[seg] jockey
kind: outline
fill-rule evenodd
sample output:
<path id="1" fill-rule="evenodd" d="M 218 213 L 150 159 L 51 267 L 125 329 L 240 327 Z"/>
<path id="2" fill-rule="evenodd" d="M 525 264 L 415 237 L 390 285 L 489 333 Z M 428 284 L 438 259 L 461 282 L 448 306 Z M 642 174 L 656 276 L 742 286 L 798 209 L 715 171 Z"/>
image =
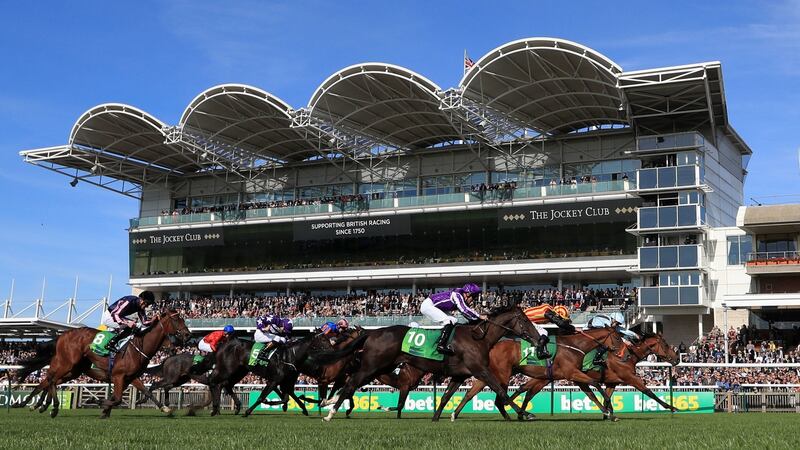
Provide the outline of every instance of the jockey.
<path id="1" fill-rule="evenodd" d="M 213 362 L 207 364 L 207 361 L 213 361 L 213 355 L 223 343 L 225 343 L 233 334 L 235 330 L 232 325 L 226 325 L 220 332 L 220 330 L 212 332 L 202 338 L 198 344 L 198 348 L 205 357 L 201 362 L 190 368 L 190 373 L 202 373 L 210 369 L 213 364 Z"/>
<path id="2" fill-rule="evenodd" d="M 424 300 L 420 306 L 420 312 L 426 317 L 439 324 L 443 325 L 442 333 L 437 343 L 437 351 L 443 354 L 453 354 L 453 351 L 447 346 L 447 342 L 452 331 L 457 321 L 455 317 L 446 314 L 457 309 L 469 320 L 486 319 L 486 315 L 480 315 L 468 305 L 473 296 L 477 297 L 481 290 L 476 284 L 468 283 L 464 287 L 433 294 Z"/>
<path id="3" fill-rule="evenodd" d="M 546 346 L 549 341 L 548 332 L 541 324 L 548 323 L 556 324 L 561 329 L 570 333 L 574 333 L 576 329 L 572 325 L 569 317 L 569 313 L 566 307 L 562 305 L 558 305 L 554 307 L 549 304 L 545 303 L 543 304 L 525 309 L 524 312 L 528 318 L 533 324 L 539 335 L 539 339 L 537 347 L 537 357 L 542 359 L 551 357 Z"/>
<path id="4" fill-rule="evenodd" d="M 141 323 L 145 326 L 150 324 L 153 320 L 146 317 L 146 307 L 155 304 L 155 297 L 153 292 L 145 290 L 141 292 L 138 296 L 126 296 L 119 299 L 113 303 L 104 311 L 101 319 L 101 323 L 110 329 L 116 330 L 116 334 L 110 339 L 106 347 L 114 353 L 118 350 L 116 347 L 120 340 L 132 334 L 137 323 L 135 320 L 126 317 L 136 313 Z"/>
<path id="5" fill-rule="evenodd" d="M 323 335 L 330 336 L 331 342 L 335 345 L 344 332 L 349 328 L 349 322 L 343 318 L 335 323 L 331 321 L 326 322 L 320 329 L 320 330 Z"/>
<path id="6" fill-rule="evenodd" d="M 633 342 L 637 342 L 640 338 L 636 333 L 623 327 L 624 318 L 621 313 L 617 312 L 616 313 L 598 314 L 591 317 L 587 323 L 587 328 L 596 328 L 609 327 L 616 323 L 616 330 L 621 333 L 626 341 Z M 593 363 L 594 365 L 601 366 L 605 364 L 603 357 L 608 349 L 603 346 L 598 347 Z"/>
<path id="7" fill-rule="evenodd" d="M 256 319 L 256 330 L 254 334 L 254 341 L 267 344 L 259 353 L 257 358 L 262 360 L 267 355 L 267 351 L 277 344 L 285 343 L 293 328 L 293 323 L 291 319 L 283 318 L 273 315 L 266 315 Z"/>

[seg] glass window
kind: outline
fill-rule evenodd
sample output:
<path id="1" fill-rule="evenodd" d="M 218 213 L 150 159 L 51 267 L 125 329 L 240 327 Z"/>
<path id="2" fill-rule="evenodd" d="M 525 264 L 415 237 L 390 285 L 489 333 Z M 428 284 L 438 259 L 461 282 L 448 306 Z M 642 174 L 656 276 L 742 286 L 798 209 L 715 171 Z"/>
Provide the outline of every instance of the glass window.
<path id="1" fill-rule="evenodd" d="M 638 172 L 639 176 L 638 185 L 640 189 L 652 189 L 657 187 L 657 169 L 643 169 Z"/>
<path id="2" fill-rule="evenodd" d="M 658 213 L 659 217 L 658 219 L 659 223 L 659 227 L 665 228 L 666 227 L 675 227 L 677 224 L 677 212 L 676 207 L 660 207 Z"/>
<path id="3" fill-rule="evenodd" d="M 727 236 L 728 260 L 728 265 L 739 265 L 743 263 L 740 250 L 739 240 L 740 236 Z"/>
<path id="4" fill-rule="evenodd" d="M 740 257 L 740 265 L 747 260 L 749 255 L 753 250 L 752 236 L 748 235 L 740 236 L 739 235 Z"/>
<path id="5" fill-rule="evenodd" d="M 679 246 L 679 263 L 680 267 L 694 267 L 698 266 L 698 246 Z"/>
<path id="6" fill-rule="evenodd" d="M 639 208 L 640 218 L 640 228 L 654 228 L 658 227 L 658 208 L 653 207 L 651 208 Z"/>
<path id="7" fill-rule="evenodd" d="M 658 168 L 658 187 L 672 187 L 676 186 L 676 173 L 674 167 L 667 167 L 663 168 Z"/>
<path id="8" fill-rule="evenodd" d="M 677 267 L 678 263 L 678 247 L 659 247 L 659 268 L 670 268 Z"/>
<path id="9" fill-rule="evenodd" d="M 682 206 L 678 207 L 678 226 L 691 226 L 697 224 L 697 219 L 696 214 L 697 208 L 693 205 L 688 206 Z"/>
<path id="10" fill-rule="evenodd" d="M 677 186 L 690 186 L 695 185 L 695 166 L 682 166 L 677 168 Z"/>
<path id="11" fill-rule="evenodd" d="M 651 247 L 649 248 L 640 248 L 640 268 L 658 268 L 658 263 L 659 247 Z"/>
<path id="12" fill-rule="evenodd" d="M 639 292 L 640 296 L 640 305 L 647 306 L 657 306 L 659 303 L 659 287 L 650 288 L 646 288 L 642 287 Z"/>
<path id="13" fill-rule="evenodd" d="M 681 287 L 679 292 L 680 298 L 680 304 L 685 305 L 699 305 L 699 289 L 695 287 Z"/>
<path id="14" fill-rule="evenodd" d="M 659 288 L 660 292 L 660 305 L 678 305 L 678 292 L 680 288 L 676 287 L 665 287 Z"/>

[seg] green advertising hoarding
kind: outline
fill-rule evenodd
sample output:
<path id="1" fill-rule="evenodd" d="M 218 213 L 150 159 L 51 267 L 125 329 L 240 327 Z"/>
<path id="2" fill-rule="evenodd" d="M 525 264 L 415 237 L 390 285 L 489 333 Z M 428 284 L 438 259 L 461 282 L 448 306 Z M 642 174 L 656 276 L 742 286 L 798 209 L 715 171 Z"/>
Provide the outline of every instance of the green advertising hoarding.
<path id="1" fill-rule="evenodd" d="M 32 391 L 11 391 L 10 396 L 7 390 L 3 390 L 0 393 L 0 408 L 4 408 L 10 406 L 20 405 L 24 400 Z M 71 409 L 72 391 L 58 391 L 59 402 L 61 409 Z"/>
<path id="2" fill-rule="evenodd" d="M 612 401 L 616 413 L 656 412 L 668 412 L 652 399 L 639 392 L 621 392 L 613 394 Z M 674 391 L 673 396 L 673 404 L 683 413 L 714 413 L 714 392 L 696 392 Z M 584 393 L 575 391 L 553 393 L 553 412 L 558 413 L 599 413 L 598 409 Z M 355 412 L 381 411 L 385 408 L 396 407 L 399 393 L 395 392 L 359 392 L 354 395 Z M 433 395 L 429 392 L 411 392 L 404 406 L 404 412 L 419 412 L 430 413 L 434 411 Z M 468 402 L 462 413 L 497 413 L 494 394 L 490 392 L 481 392 Z M 550 413 L 551 409 L 551 397 L 549 392 L 538 393 L 528 406 L 527 411 L 538 414 Z M 444 407 L 444 413 L 453 412 L 466 394 L 458 391 Z M 281 405 L 262 405 L 257 406 L 257 410 L 283 410 Z M 671 402 L 669 391 L 655 394 L 667 403 Z M 295 402 L 290 400 L 289 411 L 300 411 L 300 407 Z M 250 405 L 257 400 L 259 392 L 251 392 L 249 398 Z M 304 392 L 305 397 L 316 398 L 316 392 Z M 315 404 L 306 403 L 306 408 L 311 409 L 316 408 Z M 278 400 L 274 393 L 267 398 L 271 400 Z M 441 394 L 437 393 L 437 406 L 441 398 Z M 521 406 L 521 397 L 514 401 Z"/>

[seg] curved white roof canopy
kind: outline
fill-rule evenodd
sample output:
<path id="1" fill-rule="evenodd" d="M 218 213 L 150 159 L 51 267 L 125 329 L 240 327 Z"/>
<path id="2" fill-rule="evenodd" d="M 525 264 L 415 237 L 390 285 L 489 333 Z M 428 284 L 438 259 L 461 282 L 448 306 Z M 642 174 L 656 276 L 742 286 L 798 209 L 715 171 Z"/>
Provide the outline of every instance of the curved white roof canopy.
<path id="1" fill-rule="evenodd" d="M 348 67 L 333 74 L 320 85 L 311 98 L 308 107 L 313 117 L 329 123 L 335 128 L 347 130 L 359 135 L 372 137 L 378 141 L 405 148 L 424 148 L 443 142 L 460 138 L 457 131 L 440 108 L 440 100 L 436 93 L 442 90 L 430 80 L 408 69 L 395 65 L 380 63 L 366 63 Z"/>
<path id="2" fill-rule="evenodd" d="M 256 87 L 239 84 L 226 84 L 210 88 L 198 95 L 183 112 L 179 125 L 184 131 L 190 133 L 198 131 L 207 139 L 220 140 L 233 147 L 242 149 L 265 158 L 282 161 L 297 161 L 319 154 L 315 149 L 321 148 L 322 144 L 309 136 L 300 129 L 291 127 L 291 107 L 278 97 Z"/>
<path id="3" fill-rule="evenodd" d="M 508 43 L 491 51 L 478 60 L 462 79 L 460 85 L 464 97 L 508 116 L 530 128 L 546 134 L 560 134 L 598 126 L 628 123 L 622 103 L 622 95 L 617 86 L 617 77 L 622 71 L 621 67 L 600 53 L 574 42 L 551 38 L 529 38 Z"/>
<path id="4" fill-rule="evenodd" d="M 96 105 L 84 113 L 74 125 L 70 134 L 69 145 L 83 146 L 109 153 L 124 159 L 179 172 L 193 171 L 202 167 L 183 155 L 179 148 L 165 143 L 165 124 L 153 116 L 133 106 L 115 103 Z"/>

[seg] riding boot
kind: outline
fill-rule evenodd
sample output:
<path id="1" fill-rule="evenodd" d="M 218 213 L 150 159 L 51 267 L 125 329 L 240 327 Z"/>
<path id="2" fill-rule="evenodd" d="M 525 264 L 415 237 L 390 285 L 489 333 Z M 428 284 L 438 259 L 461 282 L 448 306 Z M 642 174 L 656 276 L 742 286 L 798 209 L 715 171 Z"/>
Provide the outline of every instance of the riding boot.
<path id="1" fill-rule="evenodd" d="M 551 355 L 547 349 L 547 345 L 549 342 L 549 337 L 546 335 L 539 335 L 538 343 L 536 351 L 536 355 L 538 359 L 547 359 L 551 357 Z"/>
<path id="2" fill-rule="evenodd" d="M 133 327 L 125 327 L 120 330 L 110 339 L 106 345 L 106 347 L 111 353 L 115 353 L 119 351 L 117 347 L 118 343 L 123 339 L 133 333 Z"/>
<path id="3" fill-rule="evenodd" d="M 601 366 L 601 367 L 606 365 L 606 361 L 604 360 L 604 356 L 608 349 L 604 346 L 599 346 L 601 347 L 598 347 L 592 363 L 595 366 Z"/>
<path id="4" fill-rule="evenodd" d="M 268 362 L 269 353 L 272 348 L 276 347 L 278 343 L 275 341 L 270 341 L 262 348 L 256 358 L 259 361 L 266 363 Z"/>
<path id="5" fill-rule="evenodd" d="M 448 342 L 452 331 L 456 324 L 448 323 L 442 328 L 442 332 L 437 342 L 436 347 L 438 352 L 444 355 L 452 355 L 454 354 L 453 350 L 449 347 Z"/>

